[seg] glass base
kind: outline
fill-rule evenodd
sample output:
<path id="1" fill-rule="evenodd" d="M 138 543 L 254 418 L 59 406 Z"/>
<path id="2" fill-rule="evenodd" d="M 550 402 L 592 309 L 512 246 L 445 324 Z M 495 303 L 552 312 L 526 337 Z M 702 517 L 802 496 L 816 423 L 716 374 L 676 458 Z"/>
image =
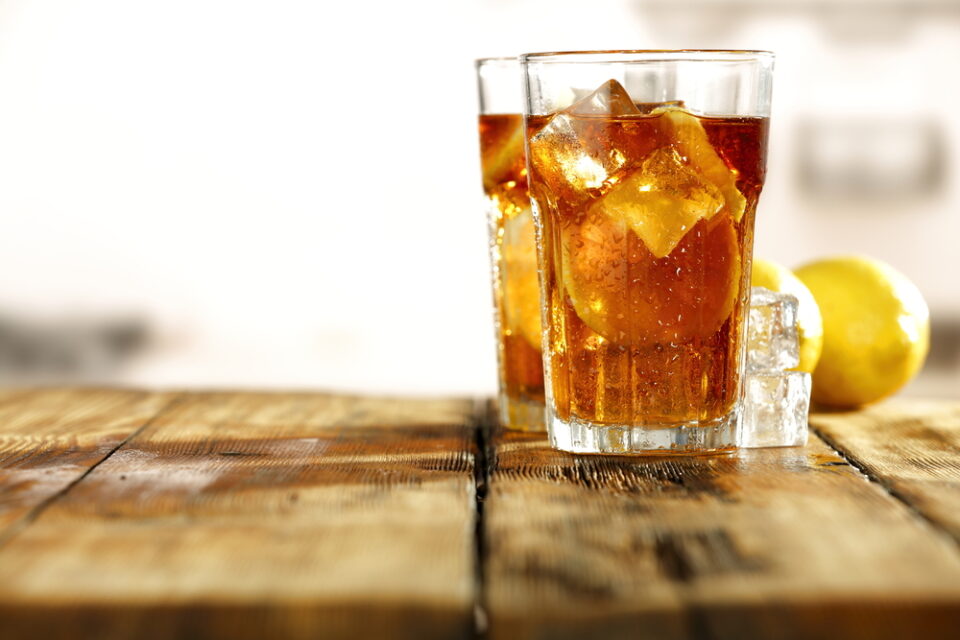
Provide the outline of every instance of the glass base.
<path id="1" fill-rule="evenodd" d="M 577 419 L 565 421 L 552 414 L 547 418 L 550 444 L 557 449 L 580 454 L 639 455 L 689 455 L 727 453 L 736 450 L 739 413 L 739 409 L 717 420 L 640 426 L 599 425 Z"/>
<path id="2" fill-rule="evenodd" d="M 501 425 L 508 429 L 542 432 L 546 430 L 545 421 L 545 407 L 543 403 L 527 400 L 511 399 L 502 393 L 499 398 L 499 416 Z"/>

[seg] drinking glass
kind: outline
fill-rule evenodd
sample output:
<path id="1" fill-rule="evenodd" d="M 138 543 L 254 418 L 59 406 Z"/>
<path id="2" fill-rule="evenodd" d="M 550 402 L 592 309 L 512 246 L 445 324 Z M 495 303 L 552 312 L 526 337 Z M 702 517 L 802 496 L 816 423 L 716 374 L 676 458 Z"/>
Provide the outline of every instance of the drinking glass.
<path id="1" fill-rule="evenodd" d="M 533 219 L 527 188 L 522 111 L 523 98 L 519 60 L 515 58 L 489 58 L 476 61 L 480 103 L 479 127 L 483 181 L 488 221 L 499 374 L 499 404 L 500 422 L 508 428 L 543 431 L 544 427 L 544 385 L 541 347 L 540 304 Z"/>
<path id="2" fill-rule="evenodd" d="M 577 453 L 650 454 L 725 452 L 735 449 L 742 401 L 745 345 L 755 210 L 764 179 L 773 58 L 767 51 L 599 51 L 523 55 L 525 119 L 530 194 L 536 227 L 540 265 L 547 427 L 552 446 Z"/>

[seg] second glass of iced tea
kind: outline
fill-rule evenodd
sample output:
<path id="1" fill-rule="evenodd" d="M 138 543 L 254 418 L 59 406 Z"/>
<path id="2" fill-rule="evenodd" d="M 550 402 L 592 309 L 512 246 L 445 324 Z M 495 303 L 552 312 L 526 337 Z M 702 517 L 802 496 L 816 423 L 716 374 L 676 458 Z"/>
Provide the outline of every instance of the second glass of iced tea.
<path id="1" fill-rule="evenodd" d="M 543 431 L 544 427 L 544 384 L 541 347 L 541 320 L 534 224 L 527 188 L 527 173 L 524 154 L 523 95 L 519 60 L 515 58 L 487 58 L 476 61 L 480 106 L 479 129 L 484 193 L 486 197 L 499 371 L 499 411 L 501 424 L 512 429 Z"/>
<path id="2" fill-rule="evenodd" d="M 533 202 L 541 272 L 547 426 L 553 446 L 578 453 L 645 454 L 722 452 L 735 449 L 740 410 L 755 210 L 764 179 L 773 56 L 766 52 L 722 51 L 633 51 L 530 54 L 521 57 L 526 87 L 525 121 L 530 195 Z"/>

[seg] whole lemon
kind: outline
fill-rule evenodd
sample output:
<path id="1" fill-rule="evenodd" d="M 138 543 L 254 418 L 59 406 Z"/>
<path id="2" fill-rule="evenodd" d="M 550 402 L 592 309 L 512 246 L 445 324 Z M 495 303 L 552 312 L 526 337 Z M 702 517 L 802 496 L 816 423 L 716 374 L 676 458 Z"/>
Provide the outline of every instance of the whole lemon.
<path id="1" fill-rule="evenodd" d="M 798 298 L 798 327 L 800 354 L 800 362 L 797 369 L 809 373 L 813 372 L 820 358 L 823 346 L 823 322 L 818 304 L 807 286 L 786 267 L 776 262 L 754 258 L 752 270 L 752 286 L 763 287 L 776 292 L 790 294 Z"/>
<path id="2" fill-rule="evenodd" d="M 922 366 L 929 348 L 929 309 L 918 288 L 902 274 L 881 261 L 861 256 L 845 256 L 815 261 L 796 270 L 796 275 L 809 288 L 820 307 L 823 319 L 824 341 L 822 356 L 813 374 L 812 398 L 822 404 L 839 407 L 856 407 L 891 395 L 913 378 Z"/>

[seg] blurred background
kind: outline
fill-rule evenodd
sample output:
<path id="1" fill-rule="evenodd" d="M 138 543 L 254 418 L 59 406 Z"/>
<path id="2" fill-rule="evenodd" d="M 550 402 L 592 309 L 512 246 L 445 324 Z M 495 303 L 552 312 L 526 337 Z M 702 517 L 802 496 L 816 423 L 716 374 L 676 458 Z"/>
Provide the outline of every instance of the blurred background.
<path id="1" fill-rule="evenodd" d="M 144 3 L 126 0 L 0 0 L 0 384 L 99 383 L 161 387 L 294 387 L 432 394 L 494 392 L 496 379 L 485 223 L 480 195 L 473 58 L 531 51 L 600 48 L 742 48 L 774 50 L 777 58 L 767 186 L 760 204 L 755 254 L 791 265 L 836 253 L 866 253 L 889 262 L 917 283 L 932 308 L 932 347 L 926 368 L 905 394 L 960 397 L 960 119 L 955 114 L 960 101 L 960 0 L 612 0 L 608 2 L 495 0 L 322 3 L 303 0 L 170 0 Z"/>

